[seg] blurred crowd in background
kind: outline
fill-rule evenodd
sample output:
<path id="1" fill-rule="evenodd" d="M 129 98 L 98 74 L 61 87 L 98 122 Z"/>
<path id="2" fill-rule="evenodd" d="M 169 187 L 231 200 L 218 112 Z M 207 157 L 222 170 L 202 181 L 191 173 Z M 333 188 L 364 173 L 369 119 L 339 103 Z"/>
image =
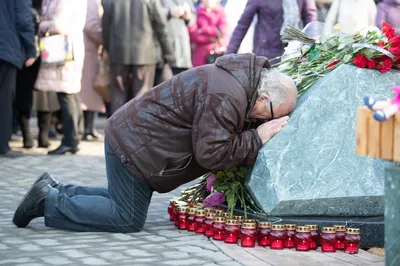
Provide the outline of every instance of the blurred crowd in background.
<path id="1" fill-rule="evenodd" d="M 10 149 L 8 142 L 14 133 L 21 131 L 23 138 L 23 147 L 28 149 L 33 147 L 48 148 L 50 138 L 62 138 L 60 146 L 48 154 L 77 153 L 80 141 L 102 141 L 102 137 L 95 129 L 95 120 L 98 115 L 109 116 L 128 101 L 149 90 L 154 86 L 190 68 L 212 63 L 223 54 L 252 52 L 271 60 L 283 54 L 286 44 L 280 38 L 287 23 L 300 29 L 310 22 L 318 20 L 325 23 L 325 32 L 330 32 L 335 28 L 351 33 L 372 25 L 380 27 L 383 21 L 390 23 L 400 34 L 400 0 L 267 0 L 115 0 L 33 0 L 31 5 L 28 0 L 1 0 L 0 8 L 0 156 L 17 157 L 22 155 Z M 57 64 L 46 64 L 44 49 L 39 46 L 39 39 L 55 35 L 68 36 L 68 41 L 73 49 L 73 59 Z M 39 132 L 37 137 L 32 136 L 30 129 L 30 117 L 36 115 Z"/>

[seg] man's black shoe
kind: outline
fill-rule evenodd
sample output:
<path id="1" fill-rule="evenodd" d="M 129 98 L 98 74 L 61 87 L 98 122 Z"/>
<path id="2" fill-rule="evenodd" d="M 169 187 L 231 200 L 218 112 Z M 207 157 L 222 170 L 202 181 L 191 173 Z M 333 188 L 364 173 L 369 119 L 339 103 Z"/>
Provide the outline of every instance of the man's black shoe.
<path id="1" fill-rule="evenodd" d="M 44 209 L 45 199 L 49 190 L 52 188 L 45 180 L 42 180 L 32 186 L 26 194 L 20 203 L 14 215 L 13 222 L 17 227 L 25 227 L 29 224 L 31 220 L 35 218 L 44 216 Z"/>
<path id="2" fill-rule="evenodd" d="M 61 145 L 56 149 L 48 152 L 48 155 L 63 155 L 67 153 L 70 153 L 75 154 L 78 150 L 78 148 L 75 148 L 67 146 Z"/>
<path id="3" fill-rule="evenodd" d="M 51 187 L 55 187 L 59 185 L 60 183 L 51 175 L 47 172 L 45 172 L 35 180 L 34 184 L 36 184 L 41 181 L 43 180 L 47 181 L 47 182 Z"/>

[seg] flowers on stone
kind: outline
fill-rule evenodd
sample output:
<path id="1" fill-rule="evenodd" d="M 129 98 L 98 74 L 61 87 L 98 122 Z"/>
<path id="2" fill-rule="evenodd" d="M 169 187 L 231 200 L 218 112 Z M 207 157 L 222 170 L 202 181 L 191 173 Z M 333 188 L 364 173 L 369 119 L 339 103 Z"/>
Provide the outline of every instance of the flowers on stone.
<path id="1" fill-rule="evenodd" d="M 206 183 L 206 189 L 209 193 L 210 192 L 212 191 L 212 187 L 216 179 L 216 174 L 214 173 L 212 174 L 207 178 Z"/>
<path id="2" fill-rule="evenodd" d="M 327 67 L 328 68 L 330 68 L 336 65 L 341 61 L 339 60 L 334 60 L 334 61 L 328 64 Z"/>
<path id="3" fill-rule="evenodd" d="M 366 68 L 368 63 L 368 60 L 364 54 L 358 54 L 353 60 L 354 65 L 360 68 Z"/>
<path id="4" fill-rule="evenodd" d="M 386 36 L 389 39 L 394 37 L 395 36 L 395 32 L 392 26 L 389 24 L 385 22 L 383 22 L 382 27 L 382 31 Z"/>
<path id="5" fill-rule="evenodd" d="M 390 71 L 390 68 L 391 70 L 393 64 L 392 63 L 392 59 L 386 56 L 383 56 L 377 60 L 376 68 L 379 69 L 380 72 L 383 73 Z"/>
<path id="6" fill-rule="evenodd" d="M 204 207 L 215 207 L 225 202 L 225 197 L 223 193 L 221 192 L 214 192 L 212 193 L 204 199 L 203 203 L 204 205 Z"/>

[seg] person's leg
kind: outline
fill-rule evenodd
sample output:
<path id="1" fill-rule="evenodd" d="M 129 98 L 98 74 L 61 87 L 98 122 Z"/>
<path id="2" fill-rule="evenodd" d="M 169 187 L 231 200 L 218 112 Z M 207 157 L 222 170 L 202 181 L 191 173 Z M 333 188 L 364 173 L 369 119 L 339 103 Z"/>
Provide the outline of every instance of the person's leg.
<path id="1" fill-rule="evenodd" d="M 51 112 L 49 112 L 37 111 L 37 121 L 39 129 L 38 142 L 38 147 L 43 148 L 48 148 L 49 146 L 49 130 L 51 122 Z"/>
<path id="2" fill-rule="evenodd" d="M 55 150 L 48 153 L 51 154 L 65 154 L 66 152 L 70 152 L 74 153 L 77 151 L 79 142 L 79 134 L 78 132 L 80 111 L 78 98 L 75 94 L 57 93 L 57 95 L 61 109 L 61 112 L 64 136 L 61 143 L 61 146 Z M 62 149 L 62 146 L 70 148 L 68 150 Z"/>
<path id="3" fill-rule="evenodd" d="M 97 187 L 80 186 L 72 185 L 65 185 L 61 184 L 56 187 L 60 192 L 65 194 L 69 197 L 71 197 L 79 195 L 96 196 L 100 196 L 104 197 L 109 198 L 109 193 L 107 188 Z"/>
<path id="4" fill-rule="evenodd" d="M 142 94 L 148 91 L 153 88 L 154 83 L 154 79 L 156 67 L 155 65 L 144 65 L 140 66 L 133 66 L 132 74 L 133 90 L 135 92 L 135 96 L 141 95 Z"/>
<path id="5" fill-rule="evenodd" d="M 20 124 L 21 129 L 23 137 L 23 147 L 26 148 L 32 148 L 33 146 L 33 141 L 32 136 L 30 130 L 30 119 L 31 113 L 30 115 L 30 110 L 17 110 L 17 118 Z"/>
<path id="6" fill-rule="evenodd" d="M 111 77 L 110 100 L 110 109 L 111 115 L 128 101 L 127 95 L 128 93 L 129 66 L 124 65 L 120 64 L 111 64 Z"/>
<path id="7" fill-rule="evenodd" d="M 128 233 L 141 231 L 144 225 L 147 215 L 148 208 L 151 200 L 152 192 L 140 179 L 132 175 L 130 171 L 121 163 L 120 159 L 116 156 L 107 142 L 105 140 L 105 152 L 108 184 L 109 198 L 102 196 L 93 196 L 77 195 L 70 197 L 63 193 L 55 189 L 49 191 L 45 200 L 45 224 L 50 227 L 79 231 L 102 231 Z"/>
<path id="8" fill-rule="evenodd" d="M 8 142 L 11 136 L 12 132 L 13 110 L 13 93 L 15 89 L 16 83 L 17 68 L 14 66 L 0 59 L 0 119 L 1 123 L 0 130 L 0 155 L 5 155 L 10 152 L 10 148 Z"/>

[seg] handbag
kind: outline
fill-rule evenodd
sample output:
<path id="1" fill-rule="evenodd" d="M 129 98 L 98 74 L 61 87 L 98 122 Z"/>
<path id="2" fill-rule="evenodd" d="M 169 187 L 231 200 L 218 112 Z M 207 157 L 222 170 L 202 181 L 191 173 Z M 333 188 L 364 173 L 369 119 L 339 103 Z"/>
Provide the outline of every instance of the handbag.
<path id="1" fill-rule="evenodd" d="M 94 85 L 94 89 L 108 104 L 110 101 L 110 82 L 109 69 L 109 65 L 106 59 L 101 55 L 99 55 L 98 60 L 99 65 Z"/>
<path id="2" fill-rule="evenodd" d="M 217 42 L 220 43 L 220 39 L 217 39 L 219 40 L 213 42 L 214 44 L 214 46 L 212 50 L 207 54 L 206 59 L 206 64 L 212 64 L 216 62 L 217 58 L 218 58 L 224 55 L 224 53 L 222 52 L 217 52 L 216 45 Z"/>
<path id="3" fill-rule="evenodd" d="M 64 35 L 58 34 L 49 36 L 47 33 L 45 37 L 41 37 L 39 42 L 40 54 L 42 61 L 42 65 L 64 65 L 66 62 L 75 60 L 74 59 L 73 47 L 72 43 L 68 37 L 68 35 Z"/>

